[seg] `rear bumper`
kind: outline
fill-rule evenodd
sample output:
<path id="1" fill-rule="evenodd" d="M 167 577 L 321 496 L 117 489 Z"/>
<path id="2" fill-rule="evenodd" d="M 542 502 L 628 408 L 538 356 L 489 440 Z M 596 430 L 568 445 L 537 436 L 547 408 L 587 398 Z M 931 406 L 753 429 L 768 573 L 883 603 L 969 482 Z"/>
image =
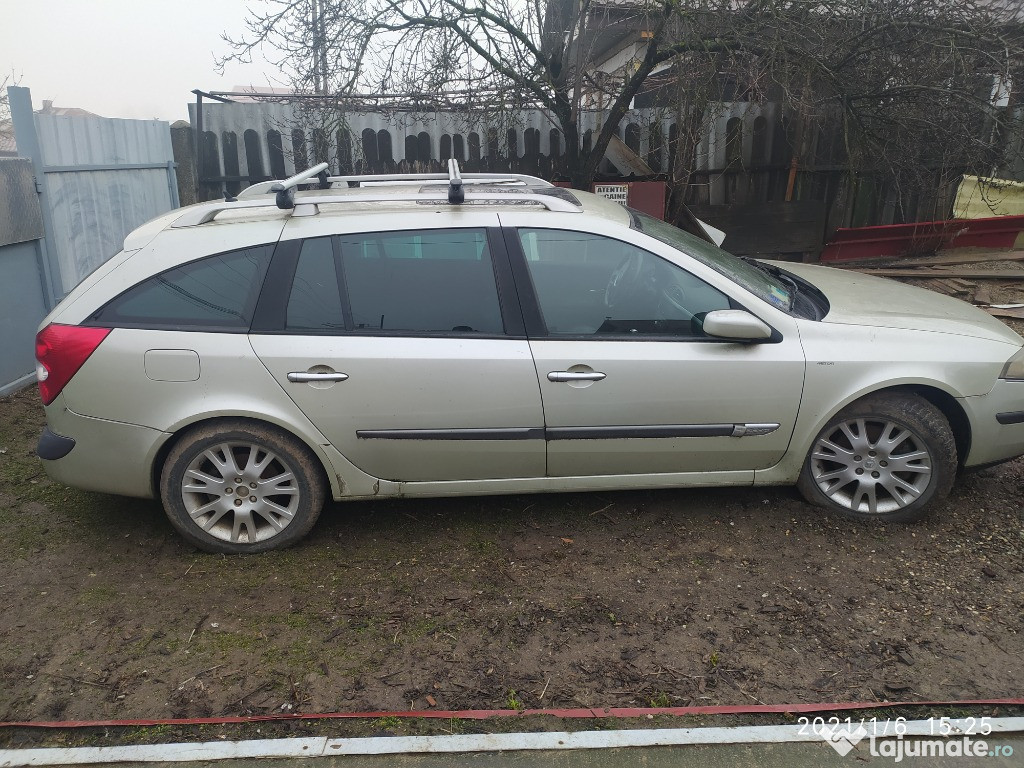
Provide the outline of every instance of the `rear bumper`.
<path id="1" fill-rule="evenodd" d="M 991 392 L 982 396 L 962 398 L 960 402 L 966 410 L 972 426 L 972 436 L 971 449 L 965 463 L 967 468 L 998 463 L 1024 454 L 1024 382 L 999 380 Z"/>
<path id="2" fill-rule="evenodd" d="M 47 425 L 41 433 L 37 447 L 37 454 L 42 460 L 52 461 L 61 459 L 68 455 L 75 446 L 77 442 L 72 438 L 56 434 Z"/>
<path id="3" fill-rule="evenodd" d="M 67 410 L 61 396 L 46 409 L 48 424 L 40 438 L 37 452 L 48 475 L 56 481 L 82 489 L 114 494 L 147 498 L 154 498 L 152 468 L 158 449 L 171 435 L 150 428 L 82 416 Z"/>

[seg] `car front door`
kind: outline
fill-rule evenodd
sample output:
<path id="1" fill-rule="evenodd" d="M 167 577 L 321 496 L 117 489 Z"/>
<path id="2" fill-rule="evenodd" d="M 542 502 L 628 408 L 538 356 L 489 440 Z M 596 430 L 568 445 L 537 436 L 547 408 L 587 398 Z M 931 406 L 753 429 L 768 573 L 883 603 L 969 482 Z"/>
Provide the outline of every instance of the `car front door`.
<path id="1" fill-rule="evenodd" d="M 739 308 L 736 300 L 672 261 L 636 245 L 609 236 L 565 230 L 521 227 L 506 231 L 518 284 L 537 311 L 530 337 L 544 406 L 549 476 L 675 473 L 721 473 L 722 481 L 734 482 L 778 462 L 788 448 L 800 401 L 806 362 L 794 323 L 767 343 L 743 343 L 713 338 L 703 333 L 701 320 L 708 311 Z"/>
<path id="2" fill-rule="evenodd" d="M 536 376 L 518 305 L 512 296 L 503 242 L 494 215 L 471 214 L 483 226 L 372 232 L 281 241 L 269 278 L 291 287 L 281 293 L 276 307 L 261 305 L 250 337 L 254 350 L 281 386 L 348 461 L 377 478 L 404 481 L 462 480 L 544 476 L 545 470 L 542 411 Z"/>

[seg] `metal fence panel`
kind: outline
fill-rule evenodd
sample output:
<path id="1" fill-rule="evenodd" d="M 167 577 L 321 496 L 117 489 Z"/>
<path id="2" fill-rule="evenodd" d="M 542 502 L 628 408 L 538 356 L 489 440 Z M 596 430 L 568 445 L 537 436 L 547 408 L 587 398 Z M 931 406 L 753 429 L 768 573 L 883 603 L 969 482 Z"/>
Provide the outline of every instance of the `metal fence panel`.
<path id="1" fill-rule="evenodd" d="M 3 310 L 0 314 L 0 396 L 30 382 L 29 373 L 34 369 L 34 337 L 37 325 L 47 313 L 38 262 L 38 243 L 33 241 L 0 246 L 0 306 Z"/>
<path id="2" fill-rule="evenodd" d="M 52 212 L 53 237 L 57 246 L 59 269 L 65 293 L 69 291 L 85 276 L 120 250 L 126 235 L 144 222 L 171 209 L 167 194 L 166 170 L 142 170 L 130 171 L 110 170 L 104 171 L 49 173 L 47 180 Z"/>
<path id="3" fill-rule="evenodd" d="M 119 250 L 125 236 L 139 225 L 178 206 L 169 128 L 167 122 L 36 114 L 35 125 L 42 157 L 53 231 L 49 233 L 60 274 L 59 283 L 63 293 L 67 293 L 88 273 Z"/>
<path id="4" fill-rule="evenodd" d="M 0 158 L 0 246 L 35 240 L 43 237 L 43 227 L 41 211 L 35 187 L 35 181 L 31 161 L 17 158 Z"/>

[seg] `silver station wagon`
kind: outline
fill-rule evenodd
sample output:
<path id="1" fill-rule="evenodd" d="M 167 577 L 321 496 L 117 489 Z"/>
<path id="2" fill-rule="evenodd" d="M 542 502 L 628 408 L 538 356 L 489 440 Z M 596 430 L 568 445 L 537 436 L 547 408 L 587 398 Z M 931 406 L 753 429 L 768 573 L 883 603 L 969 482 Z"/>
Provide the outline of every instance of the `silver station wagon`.
<path id="1" fill-rule="evenodd" d="M 38 380 L 48 423 L 37 450 L 50 477 L 83 489 L 161 499 L 172 524 L 196 547 L 217 552 L 256 552 L 291 545 L 311 530 L 326 500 L 648 488 L 796 484 L 809 501 L 855 518 L 912 521 L 949 492 L 958 470 L 1000 462 L 1024 453 L 1024 352 L 1021 337 L 973 306 L 924 290 L 820 266 L 739 260 L 711 244 L 697 221 L 692 234 L 600 198 L 520 175 L 461 175 L 453 161 L 447 175 L 327 178 L 323 165 L 285 181 L 256 184 L 234 200 L 200 204 L 154 219 L 125 238 L 124 249 L 89 276 L 44 320 L 37 337 Z"/>

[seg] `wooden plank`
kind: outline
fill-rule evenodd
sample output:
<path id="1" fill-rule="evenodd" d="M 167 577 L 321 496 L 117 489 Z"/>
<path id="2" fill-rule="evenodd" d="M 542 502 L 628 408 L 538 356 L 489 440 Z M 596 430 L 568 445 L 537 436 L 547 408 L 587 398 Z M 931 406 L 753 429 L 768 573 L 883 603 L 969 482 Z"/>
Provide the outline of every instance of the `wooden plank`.
<path id="1" fill-rule="evenodd" d="M 998 317 L 1005 317 L 1019 319 L 1024 319 L 1024 308 L 1007 308 L 985 307 L 979 307 L 982 309 L 992 315 Z"/>
<path id="2" fill-rule="evenodd" d="M 889 269 L 883 268 L 881 269 L 867 269 L 849 270 L 864 274 L 888 277 L 899 277 L 923 279 L 940 278 L 998 279 L 1003 280 L 1024 280 L 1024 269 L 1016 270 L 988 270 L 966 271 L 927 269 L 903 269 L 895 268 Z"/>
<path id="3" fill-rule="evenodd" d="M 634 152 L 620 139 L 613 135 L 606 150 L 605 156 L 616 168 L 622 176 L 633 174 L 637 176 L 647 176 L 655 173 L 644 160 Z"/>
<path id="4" fill-rule="evenodd" d="M 943 286 L 945 290 L 945 292 L 954 294 L 967 293 L 968 289 L 953 279 L 936 279 L 929 282 L 936 282 Z"/>
<path id="5" fill-rule="evenodd" d="M 996 252 L 987 251 L 971 254 L 945 255 L 915 259 L 912 263 L 905 263 L 905 267 L 924 266 L 940 266 L 982 263 L 993 261 L 1024 261 L 1024 251 L 1006 251 Z"/>

